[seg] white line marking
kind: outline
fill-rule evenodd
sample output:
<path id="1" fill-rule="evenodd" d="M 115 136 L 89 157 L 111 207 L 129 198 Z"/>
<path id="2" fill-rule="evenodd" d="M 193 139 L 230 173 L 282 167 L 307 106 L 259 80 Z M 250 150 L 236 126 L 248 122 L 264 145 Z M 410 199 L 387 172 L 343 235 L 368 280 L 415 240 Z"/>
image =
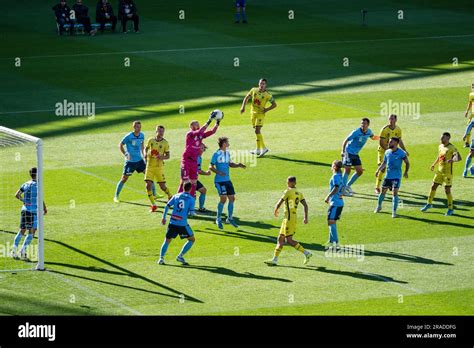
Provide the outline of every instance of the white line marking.
<path id="1" fill-rule="evenodd" d="M 56 273 L 46 270 L 46 273 L 52 275 L 57 278 L 64 282 L 85 292 L 103 300 L 104 301 L 110 303 L 123 309 L 135 315 L 144 315 L 144 314 L 114 299 L 98 293 L 89 287 L 88 287 L 70 279 L 60 274 Z"/>
<path id="2" fill-rule="evenodd" d="M 379 42 L 400 41 L 421 40 L 454 38 L 473 37 L 474 34 L 463 34 L 459 35 L 451 35 L 416 37 L 395 38 L 373 39 L 349 40 L 326 41 L 322 41 L 295 43 L 265 44 L 261 45 L 222 46 L 172 49 L 141 50 L 135 51 L 108 52 L 96 53 L 91 53 L 56 55 L 45 55 L 29 56 L 21 57 L 24 59 L 59 58 L 66 57 L 76 57 L 99 56 L 113 55 L 130 54 L 166 53 L 181 52 L 206 51 L 217 50 L 240 49 L 267 48 L 274 47 L 297 46 L 305 46 L 331 44 L 367 43 Z M 9 57 L 7 58 L 0 58 L 0 60 L 15 59 L 15 57 Z"/>

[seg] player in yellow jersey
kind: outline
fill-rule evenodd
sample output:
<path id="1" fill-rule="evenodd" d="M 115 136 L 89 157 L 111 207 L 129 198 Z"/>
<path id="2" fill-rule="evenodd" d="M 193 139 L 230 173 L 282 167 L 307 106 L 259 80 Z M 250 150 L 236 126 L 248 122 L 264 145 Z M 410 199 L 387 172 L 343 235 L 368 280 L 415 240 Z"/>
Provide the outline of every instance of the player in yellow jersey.
<path id="1" fill-rule="evenodd" d="M 399 147 L 406 152 L 407 156 L 409 156 L 402 139 L 402 131 L 400 127 L 396 125 L 397 121 L 397 115 L 391 114 L 388 118 L 388 124 L 381 129 L 379 136 L 378 156 L 377 163 L 378 167 L 383 163 L 384 159 L 385 152 L 388 148 L 388 143 L 391 138 L 399 138 Z M 386 169 L 379 172 L 378 176 L 376 176 L 376 184 L 375 193 L 380 194 L 381 190 L 381 186 L 385 173 Z"/>
<path id="2" fill-rule="evenodd" d="M 450 133 L 446 132 L 441 135 L 441 143 L 439 146 L 439 153 L 437 158 L 431 167 L 431 171 L 434 171 L 437 163 L 438 165 L 429 196 L 427 204 L 421 209 L 422 213 L 433 207 L 432 203 L 439 185 L 445 185 L 445 192 L 447 197 L 448 209 L 446 216 L 450 216 L 453 215 L 454 211 L 453 199 L 451 191 L 453 175 L 453 163 L 456 162 L 461 161 L 461 157 L 455 146 L 450 143 Z"/>
<path id="3" fill-rule="evenodd" d="M 468 118 L 468 124 L 471 122 L 474 115 L 474 84 L 472 84 L 471 87 L 471 91 L 469 95 L 469 99 L 467 109 L 465 113 L 465 117 Z M 464 139 L 465 143 L 464 147 L 466 148 L 470 147 L 470 144 L 471 132 L 469 132 Z"/>
<path id="4" fill-rule="evenodd" d="M 290 176 L 287 180 L 287 189 L 285 190 L 283 195 L 277 203 L 273 213 L 277 217 L 281 206 L 284 202 L 285 205 L 284 210 L 284 217 L 279 234 L 276 247 L 274 251 L 274 258 L 265 262 L 266 264 L 272 266 L 276 266 L 278 261 L 278 257 L 284 245 L 285 241 L 299 251 L 305 255 L 304 263 L 306 265 L 312 255 L 310 251 L 304 249 L 297 241 L 293 240 L 293 237 L 296 231 L 297 215 L 297 209 L 300 202 L 304 208 L 304 218 L 303 223 L 308 224 L 308 206 L 303 195 L 296 187 L 296 177 Z"/>
<path id="5" fill-rule="evenodd" d="M 156 211 L 157 207 L 155 201 L 152 191 L 152 186 L 155 181 L 159 184 L 161 190 L 167 194 L 169 200 L 172 196 L 166 185 L 166 180 L 164 174 L 164 160 L 170 159 L 169 143 L 163 138 L 165 131 L 164 126 L 158 125 L 156 128 L 156 137 L 148 139 L 145 149 L 146 161 L 145 179 L 146 185 L 146 190 L 150 201 L 152 205 L 150 211 L 152 212 Z"/>
<path id="6" fill-rule="evenodd" d="M 263 78 L 259 80 L 259 86 L 252 88 L 243 100 L 240 112 L 244 114 L 246 105 L 250 99 L 252 99 L 251 110 L 251 118 L 252 126 L 254 127 L 256 136 L 256 149 L 250 152 L 260 157 L 264 156 L 269 150 L 265 146 L 261 129 L 263 126 L 265 116 L 267 112 L 277 107 L 277 105 L 272 95 L 267 90 L 267 80 Z M 266 107 L 267 103 L 271 104 L 268 108 Z"/>

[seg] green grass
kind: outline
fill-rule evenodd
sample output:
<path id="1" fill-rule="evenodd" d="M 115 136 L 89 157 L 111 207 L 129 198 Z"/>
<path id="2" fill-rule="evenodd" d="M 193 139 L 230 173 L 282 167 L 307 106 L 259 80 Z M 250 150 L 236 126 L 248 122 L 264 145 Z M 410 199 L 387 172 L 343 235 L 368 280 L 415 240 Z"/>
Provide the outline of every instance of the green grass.
<path id="1" fill-rule="evenodd" d="M 453 190 L 457 215 L 445 218 L 445 194 L 439 189 L 433 210 L 424 214 L 418 210 L 425 203 L 433 175 L 428 168 L 437 155 L 438 138 L 447 130 L 464 158 L 461 139 L 466 124 L 462 117 L 473 76 L 474 48 L 469 0 L 448 4 L 443 1 L 360 1 L 356 2 L 263 0 L 248 2 L 249 25 L 234 25 L 231 2 L 192 1 L 160 2 L 140 0 L 141 34 L 62 37 L 55 35 L 50 2 L 40 0 L 34 9 L 17 0 L 0 26 L 6 40 L 0 49 L 0 124 L 44 138 L 45 163 L 45 197 L 49 210 L 46 220 L 46 272 L 0 272 L 0 314 L 137 315 L 472 315 L 473 278 L 474 212 L 472 197 L 473 180 L 460 177 L 465 162 L 456 163 Z M 279 106 L 267 116 L 263 134 L 271 153 L 243 170 L 232 170 L 232 179 L 237 190 L 236 215 L 241 227 L 237 230 L 226 226 L 222 232 L 212 223 L 213 215 L 195 217 L 190 222 L 198 240 L 187 256 L 191 267 L 181 267 L 173 260 L 183 243 L 176 239 L 169 248 L 166 267 L 156 265 L 165 230 L 160 224 L 161 214 L 149 214 L 142 175 L 133 175 L 122 192 L 120 205 L 111 201 L 124 164 L 116 146 L 134 119 L 142 119 L 145 135 L 150 137 L 156 124 L 164 124 L 172 155 L 165 168 L 170 189 L 177 189 L 184 134 L 190 119 L 205 120 L 210 110 L 219 107 L 226 115 L 218 134 L 228 136 L 233 150 L 249 150 L 255 146 L 248 115 L 238 114 L 242 98 L 261 76 L 267 77 Z M 327 239 L 325 196 L 331 174 L 329 164 L 339 156 L 341 142 L 363 117 L 371 117 L 374 133 L 387 122 L 380 108 L 390 101 L 419 103 L 421 115 L 398 115 L 412 165 L 409 179 L 402 181 L 400 219 L 394 220 L 389 216 L 390 202 L 385 201 L 384 214 L 374 215 L 373 173 L 376 169 L 376 143 L 370 141 L 360 154 L 366 171 L 353 188 L 358 193 L 347 201 L 338 225 L 343 244 L 364 246 L 364 259 L 326 257 L 323 246 Z M 271 257 L 280 223 L 271 213 L 289 175 L 295 175 L 311 209 L 309 225 L 298 224 L 296 238 L 315 255 L 308 266 L 303 266 L 301 254 L 285 246 L 279 267 L 269 268 L 262 262 Z M 0 169 L 0 246 L 10 244 L 17 229 L 19 205 L 12 197 L 19 184 L 27 180 L 27 170 L 34 158 L 30 147 L 1 150 L 2 162 Z M 54 116 L 54 105 L 64 100 L 96 102 L 96 118 Z M 25 269 L 35 265 L 1 257 L 0 269 Z M 209 188 L 206 206 L 215 212 L 217 197 L 210 177 L 201 181 Z M 206 165 L 216 147 L 216 136 L 206 141 L 210 149 L 203 158 Z M 360 9 L 368 9 L 368 26 L 360 26 Z M 177 20 L 178 10 L 186 10 L 186 21 Z M 405 10 L 405 20 L 397 20 L 397 10 Z M 22 67 L 15 67 L 13 57 L 22 57 Z M 288 21 L 288 10 L 294 10 L 297 18 Z M 123 66 L 125 56 L 132 60 L 129 69 Z M 350 59 L 349 68 L 342 65 L 344 56 Z M 240 67 L 233 66 L 235 56 L 240 59 Z M 19 151 L 22 161 L 13 160 Z M 36 289 L 27 293 L 17 289 Z M 451 64 L 456 56 L 460 64 Z M 182 104 L 186 113 L 178 113 Z M 92 1 L 84 1 L 92 9 Z"/>

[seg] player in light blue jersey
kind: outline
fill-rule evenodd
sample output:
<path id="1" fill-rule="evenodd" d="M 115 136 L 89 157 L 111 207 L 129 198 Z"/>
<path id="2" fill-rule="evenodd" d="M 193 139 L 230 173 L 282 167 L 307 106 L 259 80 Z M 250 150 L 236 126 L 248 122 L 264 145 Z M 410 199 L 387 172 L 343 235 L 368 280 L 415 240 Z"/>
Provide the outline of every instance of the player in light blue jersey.
<path id="1" fill-rule="evenodd" d="M 230 145 L 228 137 L 220 137 L 218 140 L 219 149 L 213 155 L 211 160 L 209 169 L 216 174 L 214 182 L 220 198 L 217 209 L 216 223 L 219 229 L 223 229 L 223 225 L 221 217 L 227 199 L 229 200 L 228 207 L 228 214 L 226 223 L 230 224 L 236 228 L 239 228 L 233 218 L 233 214 L 235 198 L 235 192 L 234 187 L 230 179 L 230 168 L 246 168 L 245 164 L 232 162 L 230 153 L 228 149 Z"/>
<path id="2" fill-rule="evenodd" d="M 343 183 L 342 170 L 343 165 L 342 161 L 338 160 L 334 160 L 331 167 L 333 174 L 330 180 L 329 187 L 329 194 L 326 196 L 325 201 L 329 205 L 327 218 L 329 229 L 329 236 L 328 247 L 339 249 L 339 242 L 336 222 L 339 220 L 344 206 L 343 195 L 343 191 L 344 187 Z"/>
<path id="3" fill-rule="evenodd" d="M 361 121 L 361 126 L 353 131 L 344 141 L 342 145 L 342 161 L 344 166 L 343 183 L 345 187 L 343 195 L 352 196 L 353 192 L 351 186 L 363 173 L 362 165 L 359 154 L 369 138 L 376 141 L 379 137 L 375 135 L 369 127 L 371 121 L 367 118 L 363 118 Z M 351 167 L 354 167 L 356 171 L 352 176 L 349 181 L 347 181 L 351 171 Z"/>
<path id="4" fill-rule="evenodd" d="M 29 261 L 27 254 L 27 248 L 33 240 L 37 227 L 37 199 L 38 195 L 37 178 L 37 168 L 31 168 L 29 172 L 31 180 L 24 183 L 15 194 L 16 198 L 23 202 L 21 210 L 20 225 L 20 229 L 14 239 L 14 244 L 11 256 L 15 259 L 19 259 L 20 258 L 25 261 Z M 20 251 L 20 257 L 18 256 L 17 251 L 22 238 L 28 229 L 29 232 L 24 241 Z M 46 204 L 43 201 L 43 211 L 45 215 L 47 212 Z"/>
<path id="5" fill-rule="evenodd" d="M 197 180 L 196 191 L 200 192 L 199 199 L 199 206 L 198 211 L 201 213 L 205 213 L 209 211 L 205 208 L 205 203 L 207 192 L 207 188 L 203 185 L 201 181 Z M 210 170 L 204 171 L 202 169 L 202 154 L 206 151 L 207 147 L 204 143 L 201 143 L 201 153 L 197 159 L 198 163 L 198 175 L 202 175 L 207 176 L 211 175 L 211 171 Z"/>
<path id="6" fill-rule="evenodd" d="M 467 157 L 466 160 L 465 164 L 465 168 L 463 172 L 463 178 L 467 178 L 469 170 L 472 177 L 473 175 L 474 177 L 474 164 L 472 167 L 471 165 L 472 159 L 474 156 L 474 136 L 471 140 L 470 147 L 470 152 Z M 463 138 L 463 142 L 464 140 L 466 142 L 471 132 L 474 127 L 474 120 L 472 120 L 466 128 Z"/>
<path id="7" fill-rule="evenodd" d="M 388 150 L 386 150 L 383 161 L 376 171 L 376 177 L 378 177 L 379 173 L 387 168 L 384 180 L 382 186 L 382 190 L 378 197 L 378 204 L 374 212 L 375 213 L 379 213 L 382 208 L 382 204 L 386 193 L 389 188 L 392 192 L 392 219 L 397 217 L 396 213 L 399 201 L 398 192 L 401 184 L 402 174 L 402 164 L 405 163 L 405 170 L 403 176 L 404 178 L 408 178 L 408 173 L 410 165 L 406 152 L 398 147 L 400 139 L 393 136 L 389 141 Z"/>
<path id="8" fill-rule="evenodd" d="M 144 144 L 145 138 L 144 133 L 141 132 L 141 121 L 133 121 L 133 129 L 134 130 L 125 135 L 119 144 L 119 148 L 121 152 L 125 157 L 125 162 L 122 176 L 120 181 L 118 182 L 114 198 L 114 202 L 120 202 L 119 195 L 124 185 L 135 170 L 138 173 L 144 173 L 146 168 L 144 149 Z M 153 195 L 158 198 L 162 198 L 164 196 L 157 196 L 154 183 L 152 186 Z"/>
<path id="9" fill-rule="evenodd" d="M 173 208 L 165 239 L 162 245 L 160 253 L 160 258 L 158 262 L 161 265 L 165 264 L 164 258 L 171 241 L 179 235 L 181 239 L 187 238 L 187 241 L 184 245 L 176 260 L 180 262 L 184 265 L 188 265 L 184 258 L 184 256 L 192 247 L 195 241 L 194 234 L 187 221 L 188 215 L 194 215 L 195 200 L 193 196 L 191 196 L 190 192 L 192 185 L 189 181 L 184 186 L 184 192 L 175 194 L 168 202 L 164 210 L 162 222 L 162 225 L 166 225 L 166 219 L 169 208 Z"/>

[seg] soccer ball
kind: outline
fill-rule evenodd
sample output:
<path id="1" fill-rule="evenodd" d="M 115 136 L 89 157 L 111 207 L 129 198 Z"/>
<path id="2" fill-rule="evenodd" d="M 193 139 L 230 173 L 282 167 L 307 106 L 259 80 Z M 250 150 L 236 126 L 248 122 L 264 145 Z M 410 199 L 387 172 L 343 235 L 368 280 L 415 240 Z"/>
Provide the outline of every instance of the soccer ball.
<path id="1" fill-rule="evenodd" d="M 217 109 L 216 109 L 211 112 L 211 118 L 215 119 L 216 120 L 222 120 L 224 118 L 224 114 L 221 110 Z"/>

